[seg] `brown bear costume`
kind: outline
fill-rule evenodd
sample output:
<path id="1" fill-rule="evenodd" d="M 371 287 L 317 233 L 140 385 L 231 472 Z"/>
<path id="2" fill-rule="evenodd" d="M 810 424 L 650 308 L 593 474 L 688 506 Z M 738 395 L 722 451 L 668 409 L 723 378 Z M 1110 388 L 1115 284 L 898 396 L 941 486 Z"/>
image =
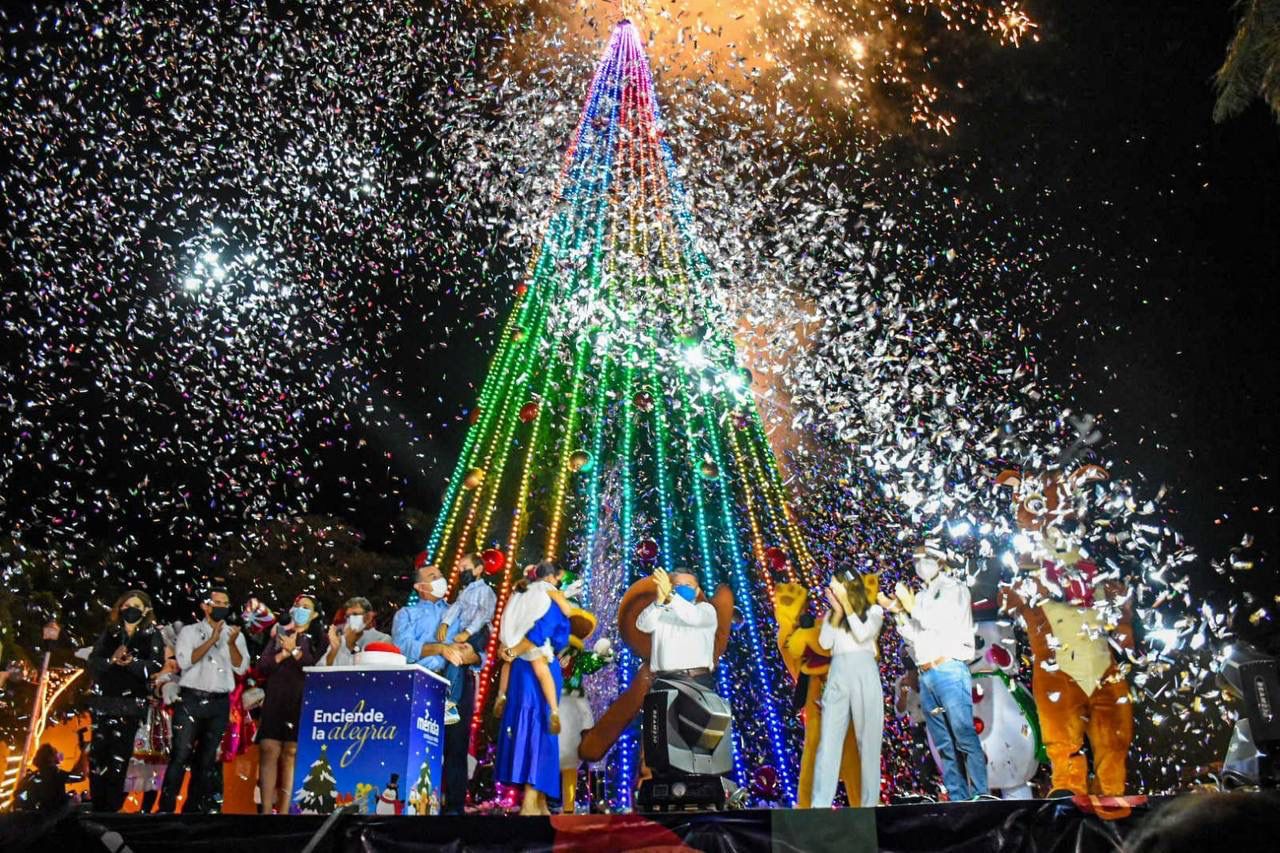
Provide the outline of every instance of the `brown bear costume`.
<path id="1" fill-rule="evenodd" d="M 1010 469 L 999 474 L 997 485 L 1013 489 L 1018 528 L 1026 534 L 1039 536 L 1048 558 L 1019 565 L 1025 574 L 1014 585 L 1001 589 L 1001 611 L 1017 614 L 1025 625 L 1033 659 L 1032 691 L 1051 768 L 1053 790 L 1120 796 L 1125 790 L 1127 756 L 1133 732 L 1133 713 L 1125 661 L 1114 654 L 1114 648 L 1133 649 L 1131 612 L 1127 602 L 1109 612 L 1095 608 L 1095 602 L 1114 602 L 1123 599 L 1124 590 L 1119 581 L 1096 582 L 1097 567 L 1070 546 L 1062 529 L 1077 518 L 1073 495 L 1091 482 L 1107 479 L 1107 472 L 1097 465 L 1085 465 L 1066 475 L 1055 471 L 1032 479 Z M 1086 736 L 1092 753 L 1097 791 L 1089 791 L 1087 761 L 1083 751 Z"/>

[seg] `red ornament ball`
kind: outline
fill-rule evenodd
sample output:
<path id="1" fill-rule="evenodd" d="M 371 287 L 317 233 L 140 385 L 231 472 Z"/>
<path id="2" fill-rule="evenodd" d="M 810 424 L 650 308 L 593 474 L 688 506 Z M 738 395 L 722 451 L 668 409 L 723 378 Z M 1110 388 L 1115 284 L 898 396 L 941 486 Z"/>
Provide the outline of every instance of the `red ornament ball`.
<path id="1" fill-rule="evenodd" d="M 527 423 L 531 422 L 538 415 L 538 403 L 532 401 L 523 405 L 519 411 L 519 417 L 522 422 Z"/>
<path id="2" fill-rule="evenodd" d="M 977 705 L 981 702 L 984 695 L 984 690 L 979 684 L 973 684 L 971 692 L 972 704 Z"/>
<path id="3" fill-rule="evenodd" d="M 1011 653 L 1001 645 L 993 644 L 986 650 L 986 656 L 989 661 L 1001 669 L 1006 669 L 1014 662 Z"/>
<path id="4" fill-rule="evenodd" d="M 528 285 L 525 283 L 520 283 L 515 289 L 515 293 L 517 297 L 523 297 L 527 293 L 528 289 Z"/>
<path id="5" fill-rule="evenodd" d="M 757 768 L 752 777 L 751 788 L 752 793 L 764 800 L 775 800 L 780 799 L 781 795 L 780 779 L 776 769 L 768 765 Z"/>
<path id="6" fill-rule="evenodd" d="M 481 407 L 477 406 L 470 411 L 468 418 L 469 424 L 473 425 L 477 423 L 482 413 Z"/>
<path id="7" fill-rule="evenodd" d="M 772 570 L 776 572 L 780 572 L 785 570 L 788 563 L 788 559 L 786 553 L 780 548 L 776 546 L 771 546 L 765 549 L 765 556 Z"/>
<path id="8" fill-rule="evenodd" d="M 656 541 L 650 538 L 646 538 L 637 543 L 635 550 L 635 554 L 638 559 L 645 562 L 649 562 L 655 559 L 658 554 L 658 545 Z"/>
<path id="9" fill-rule="evenodd" d="M 506 559 L 505 555 L 501 550 L 494 548 L 484 550 L 481 555 L 485 574 L 489 575 L 493 575 L 502 571 L 506 563 Z"/>
<path id="10" fill-rule="evenodd" d="M 633 405 L 640 411 L 646 413 L 652 411 L 654 404 L 654 400 L 653 395 L 646 391 L 639 391 L 633 397 Z"/>
<path id="11" fill-rule="evenodd" d="M 976 734 L 981 735 L 985 729 L 985 724 L 981 718 L 975 717 L 974 720 L 974 728 Z"/>
<path id="12" fill-rule="evenodd" d="M 428 560 L 428 554 L 426 551 L 422 551 L 415 556 L 414 561 L 414 568 L 419 569 L 426 565 Z"/>

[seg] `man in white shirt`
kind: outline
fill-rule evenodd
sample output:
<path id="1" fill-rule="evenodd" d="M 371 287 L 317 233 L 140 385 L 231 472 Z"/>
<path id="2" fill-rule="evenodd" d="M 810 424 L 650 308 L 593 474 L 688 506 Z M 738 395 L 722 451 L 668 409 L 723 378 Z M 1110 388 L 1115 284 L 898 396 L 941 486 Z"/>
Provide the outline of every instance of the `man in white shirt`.
<path id="1" fill-rule="evenodd" d="M 897 630 L 908 646 L 919 673 L 920 697 L 928 731 L 938 751 L 944 783 L 952 801 L 974 799 L 988 795 L 986 758 L 973 723 L 972 679 L 967 665 L 974 655 L 974 627 L 968 585 L 941 571 L 946 555 L 932 547 L 920 546 L 914 552 L 915 571 L 925 587 L 916 594 L 901 582 L 896 585 L 894 597 L 879 595 L 879 602 L 886 611 L 897 614 Z M 963 756 L 963 769 L 957 753 Z"/>
<path id="2" fill-rule="evenodd" d="M 669 573 L 657 568 L 652 575 L 659 591 L 657 599 L 640 613 L 636 621 L 637 630 L 653 635 L 649 665 L 655 676 L 674 675 L 689 677 L 708 689 L 715 689 L 713 674 L 715 636 L 718 623 L 715 607 L 705 600 L 698 601 L 700 589 L 694 575 L 684 572 Z"/>
<path id="3" fill-rule="evenodd" d="M 207 813 L 221 811 L 222 777 L 218 750 L 229 720 L 230 696 L 235 687 L 235 677 L 248 670 L 249 658 L 246 644 L 239 627 L 226 626 L 225 621 L 230 612 L 230 602 L 226 589 L 214 588 L 209 590 L 201 606 L 206 619 L 183 628 L 177 637 L 175 655 L 180 671 L 180 699 L 174 710 L 172 749 L 159 800 L 159 812 L 174 812 L 188 763 L 191 767 L 191 779 L 184 813 Z"/>

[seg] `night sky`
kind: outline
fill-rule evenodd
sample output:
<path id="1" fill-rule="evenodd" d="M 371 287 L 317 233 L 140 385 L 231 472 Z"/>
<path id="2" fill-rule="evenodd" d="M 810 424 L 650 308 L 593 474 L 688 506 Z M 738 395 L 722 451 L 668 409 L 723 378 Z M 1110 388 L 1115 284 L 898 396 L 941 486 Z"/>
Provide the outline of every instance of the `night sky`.
<path id="1" fill-rule="evenodd" d="M 885 143 L 878 153 L 882 171 L 950 162 L 973 164 L 971 203 L 1056 224 L 1040 274 L 1059 290 L 1058 311 L 1035 329 L 1037 359 L 1080 408 L 1101 415 L 1110 453 L 1148 484 L 1166 483 L 1177 527 L 1206 557 L 1220 557 L 1247 532 L 1257 537 L 1254 554 L 1275 550 L 1276 418 L 1268 393 L 1275 386 L 1276 288 L 1280 257 L 1280 132 L 1262 103 L 1222 126 L 1211 124 L 1212 74 L 1222 59 L 1234 22 L 1228 3 L 1084 2 L 1065 4 L 1034 2 L 1026 6 L 1039 25 L 1039 40 L 1015 50 L 985 50 L 968 43 L 938 66 L 939 79 L 964 78 L 967 87 L 952 105 L 960 119 L 949 137 L 915 131 Z M 318 340 L 296 365 L 282 365 L 282 389 L 288 389 L 293 366 L 314 376 L 331 354 L 337 381 L 360 386 L 339 411 L 303 407 L 295 447 L 304 447 L 309 487 L 279 496 L 278 509 L 335 515 L 366 532 L 368 547 L 408 557 L 418 544 L 396 519 L 406 505 L 432 514 L 462 438 L 465 421 L 524 258 L 509 245 L 488 247 L 487 290 L 459 283 L 481 278 L 480 255 L 440 255 L 438 275 L 426 291 L 335 263 L 329 270 L 367 276 L 348 309 L 354 323 L 299 331 Z M 218 477 L 198 467 L 184 469 L 181 455 L 156 460 L 151 483 L 184 483 L 200 524 L 177 523 L 142 499 L 118 511 L 92 512 L 76 535 L 97 540 L 128 537 L 125 574 L 144 580 L 152 569 L 200 561 L 210 533 L 235 535 L 252 511 L 199 499 Z M 37 498 L 45 472 L 15 452 L 0 497 L 0 518 L 22 526 L 26 543 L 41 548 L 60 541 Z M 450 168 L 435 135 L 448 120 L 408 110 L 396 132 L 371 133 L 400 176 Z M 6 266 L 5 405 L 19 410 L 32 385 L 23 378 L 32 345 L 21 329 L 35 309 L 18 296 L 33 285 L 10 255 Z M 417 235 L 451 245 L 449 201 L 427 180 L 424 199 L 395 209 L 415 215 Z M 76 369 L 60 374 L 86 391 L 65 423 L 106 420 L 110 406 L 92 387 L 97 368 L 91 347 Z M 6 40 L 8 80 L 20 70 L 38 12 L 9 12 Z M 442 75 L 416 96 L 425 100 L 449 89 L 448 74 L 483 74 L 492 69 L 442 61 L 433 67 Z M 136 468 L 125 474 L 109 453 L 80 484 L 136 482 Z M 161 429 L 170 415 L 139 400 L 136 412 L 149 430 Z M 153 290 L 176 270 L 153 258 L 141 266 Z M 23 234 L 25 210 L 11 209 L 11 234 Z M 364 417 L 373 403 L 395 412 L 395 417 Z M 1250 582 L 1270 584 L 1264 561 Z M 453 26 L 465 26 L 471 11 L 454 13 Z M 270 11 L 287 16 L 290 4 L 272 4 Z M 272 482 L 271 468 L 264 467 L 257 482 Z M 426 253 L 416 257 L 421 269 L 432 269 Z"/>

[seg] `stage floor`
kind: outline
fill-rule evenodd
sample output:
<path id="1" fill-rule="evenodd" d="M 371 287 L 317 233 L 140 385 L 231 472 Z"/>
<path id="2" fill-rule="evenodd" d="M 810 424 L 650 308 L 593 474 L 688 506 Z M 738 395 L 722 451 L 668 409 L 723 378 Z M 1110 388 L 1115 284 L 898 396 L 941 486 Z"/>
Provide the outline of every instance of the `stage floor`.
<path id="1" fill-rule="evenodd" d="M 774 853 L 875 850 L 904 851 L 1115 851 L 1156 802 L 1142 798 L 1079 800 L 986 801 L 971 803 L 906 805 L 866 809 L 808 811 L 783 809 L 673 815 L 584 815 L 526 818 L 495 816 L 438 817 L 342 816 L 333 821 L 315 847 L 315 853 L 465 851 L 611 851 L 770 851 Z M 326 823 L 324 816 L 153 816 L 73 813 L 55 822 L 26 814 L 0 817 L 0 850 L 54 853 L 95 850 L 110 853 L 164 853 L 181 850 L 227 853 L 290 853 L 303 850 Z"/>

